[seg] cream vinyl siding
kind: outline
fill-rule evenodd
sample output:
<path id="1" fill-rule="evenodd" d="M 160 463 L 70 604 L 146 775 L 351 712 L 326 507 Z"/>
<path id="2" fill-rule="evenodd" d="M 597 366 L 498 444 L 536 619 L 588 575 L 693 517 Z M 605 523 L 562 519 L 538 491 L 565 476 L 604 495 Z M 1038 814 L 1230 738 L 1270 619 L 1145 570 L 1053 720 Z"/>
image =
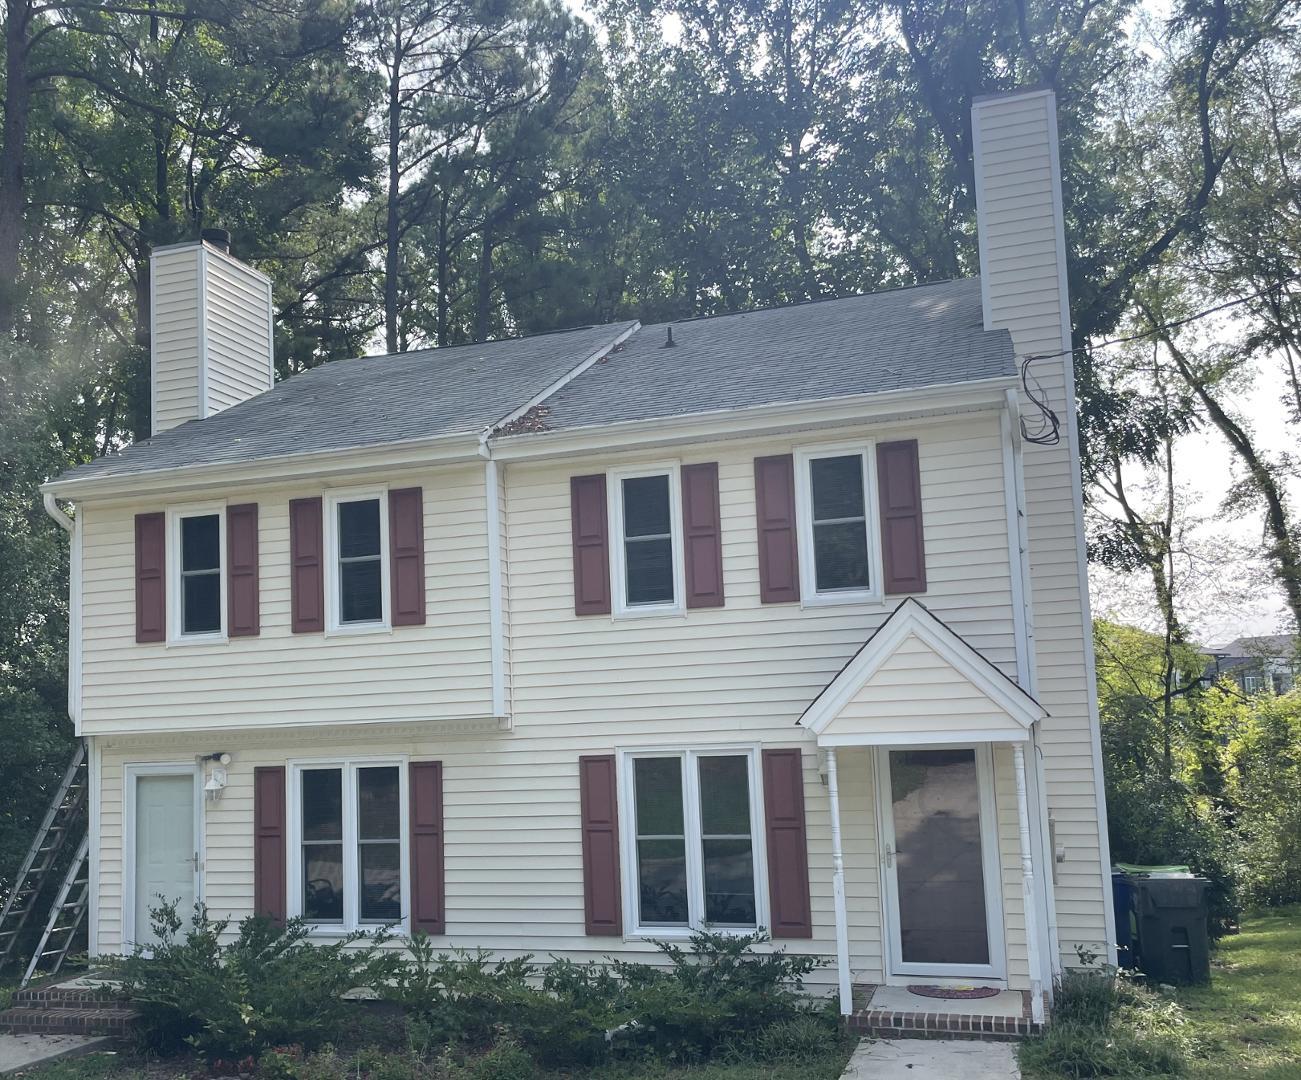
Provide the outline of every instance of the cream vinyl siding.
<path id="1" fill-rule="evenodd" d="M 291 633 L 288 501 L 326 493 L 309 486 L 228 492 L 225 502 L 258 502 L 261 635 L 212 644 L 146 645 L 134 641 L 134 513 L 165 509 L 166 504 L 99 505 L 85 502 L 79 509 L 83 540 L 83 733 L 226 728 L 483 717 L 490 713 L 490 663 L 485 509 L 481 467 L 469 466 L 389 476 L 391 487 L 419 484 L 423 488 L 427 624 L 365 634 L 295 634 Z"/>
<path id="2" fill-rule="evenodd" d="M 122 948 L 122 878 L 123 778 L 126 764 L 192 761 L 194 755 L 225 751 L 234 757 L 221 799 L 204 805 L 203 897 L 212 917 L 238 921 L 252 912 L 253 769 L 259 765 L 281 765 L 287 761 L 405 754 L 412 760 L 441 760 L 444 768 L 445 861 L 448 933 L 437 940 L 444 947 L 485 948 L 503 956 L 562 956 L 595 961 L 615 953 L 653 958 L 656 951 L 651 941 L 585 936 L 577 757 L 589 748 L 583 740 L 490 736 L 432 737 L 422 734 L 363 733 L 324 728 L 309 745 L 258 736 L 256 746 L 232 737 L 173 737 L 165 748 L 138 738 L 101 737 L 104 803 L 101 819 L 98 948 L 105 954 Z M 881 981 L 881 908 L 874 786 L 870 750 L 842 751 L 842 814 L 852 968 L 857 982 Z M 816 752 L 806 746 L 804 757 L 814 938 L 782 942 L 789 951 L 835 956 L 830 889 L 831 867 L 826 791 L 818 776 Z M 1024 987 L 1024 935 L 1021 928 L 1015 806 L 1009 756 L 996 750 L 996 786 L 1010 985 Z M 834 971 L 825 966 L 809 982 L 824 991 L 834 983 Z M 660 745 L 642 738 L 628 747 Z M 791 740 L 773 739 L 771 745 L 791 745 Z M 290 874 L 298 867 L 290 851 Z"/>
<path id="3" fill-rule="evenodd" d="M 195 245 L 155 253 L 151 262 L 152 298 L 152 325 L 153 429 L 160 432 L 199 416 L 200 314 L 200 248 Z"/>
<path id="4" fill-rule="evenodd" d="M 1105 861 L 1097 795 L 1097 720 L 1091 697 L 1092 647 L 1079 561 L 1083 534 L 1079 470 L 1069 356 L 1054 355 L 1034 362 L 1033 372 L 1063 424 L 1061 441 L 1055 446 L 1024 445 L 1023 457 L 1038 699 L 1048 712 L 1040 736 L 1049 811 L 1055 822 L 1056 842 L 1066 859 L 1055 866 L 1055 894 L 1062 958 L 1073 965 L 1076 943 L 1107 952 Z M 1064 325 L 1062 266 L 1052 192 L 1051 97 L 1041 93 L 991 101 L 977 106 L 976 138 L 981 186 L 982 276 L 992 326 L 1009 329 L 1018 355 L 1058 354 L 1071 343 Z M 1038 411 L 1023 395 L 1020 412 L 1033 422 Z"/>
<path id="5" fill-rule="evenodd" d="M 208 251 L 206 255 L 206 313 L 207 389 L 206 414 L 211 415 L 269 389 L 271 384 L 270 283 L 247 267 L 216 252 Z"/>

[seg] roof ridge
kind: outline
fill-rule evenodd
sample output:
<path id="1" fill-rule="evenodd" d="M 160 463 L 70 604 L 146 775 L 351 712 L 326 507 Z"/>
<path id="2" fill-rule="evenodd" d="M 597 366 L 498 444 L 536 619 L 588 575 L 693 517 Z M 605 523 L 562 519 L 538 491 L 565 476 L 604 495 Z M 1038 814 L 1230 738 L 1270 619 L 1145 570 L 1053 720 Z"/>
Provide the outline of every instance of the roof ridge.
<path id="1" fill-rule="evenodd" d="M 666 320 L 645 325 L 649 326 L 674 325 L 705 321 L 712 319 L 804 307 L 826 303 L 891 295 L 896 293 L 946 284 L 979 280 L 979 274 L 968 277 L 953 277 L 890 287 L 885 289 L 858 292 L 842 295 L 792 301 L 764 306 L 703 315 L 689 316 L 674 320 Z"/>

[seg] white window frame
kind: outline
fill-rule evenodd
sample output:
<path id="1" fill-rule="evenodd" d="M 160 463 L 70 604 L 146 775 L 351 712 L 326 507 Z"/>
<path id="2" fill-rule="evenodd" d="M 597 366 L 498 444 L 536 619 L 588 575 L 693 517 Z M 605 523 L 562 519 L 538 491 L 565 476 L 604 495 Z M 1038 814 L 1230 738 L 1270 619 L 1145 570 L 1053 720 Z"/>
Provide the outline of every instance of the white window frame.
<path id="1" fill-rule="evenodd" d="M 188 505 L 169 508 L 166 515 L 167 645 L 193 645 L 223 643 L 227 641 L 228 573 L 226 503 L 212 503 L 200 505 Z M 183 580 L 181 532 L 183 519 L 216 515 L 218 519 L 218 546 L 219 561 L 218 574 L 220 585 L 219 606 L 220 625 L 217 631 L 187 633 L 183 632 Z"/>
<path id="2" fill-rule="evenodd" d="M 875 440 L 863 440 L 852 443 L 804 447 L 795 452 L 795 492 L 802 607 L 852 603 L 879 603 L 883 601 L 883 560 L 881 548 Z M 816 460 L 855 455 L 861 457 L 864 488 L 864 507 L 869 579 L 868 589 L 817 590 L 816 556 L 814 544 L 811 463 Z"/>
<path id="3" fill-rule="evenodd" d="M 748 765 L 752 857 L 755 885 L 756 927 L 710 927 L 716 933 L 743 935 L 762 929 L 771 933 L 766 854 L 766 832 L 759 747 L 747 745 L 676 749 L 630 749 L 618 751 L 621 873 L 625 938 L 684 939 L 706 927 L 702 917 L 705 906 L 698 761 L 702 757 L 743 757 Z M 640 925 L 635 788 L 635 761 L 647 758 L 672 758 L 681 761 L 689 918 L 687 926 Z"/>
<path id="4" fill-rule="evenodd" d="M 333 635 L 389 632 L 391 628 L 390 564 L 388 491 L 385 486 L 327 491 L 325 498 L 325 556 L 326 560 L 325 585 L 327 617 L 327 633 Z M 338 512 L 340 504 L 377 500 L 379 507 L 381 584 L 380 582 L 382 619 L 363 622 L 341 622 L 341 603 Z"/>
<path id="5" fill-rule="evenodd" d="M 612 584 L 612 612 L 614 618 L 630 618 L 663 615 L 679 615 L 685 613 L 685 583 L 682 512 L 679 462 L 669 462 L 629 468 L 612 469 L 607 472 L 607 499 L 610 541 L 610 561 Z M 626 560 L 624 528 L 623 480 L 667 475 L 669 488 L 670 534 L 674 597 L 671 603 L 640 604 L 630 605 L 627 601 Z"/>
<path id="6" fill-rule="evenodd" d="M 374 931 L 387 924 L 360 921 L 358 834 L 358 769 L 375 767 L 394 767 L 398 769 L 400 842 L 401 918 L 392 926 L 399 932 L 409 935 L 411 904 L 408 757 L 400 756 L 303 759 L 286 762 L 288 776 L 286 836 L 287 860 L 286 892 L 287 912 L 290 917 L 301 916 L 303 909 L 302 870 L 302 776 L 308 770 L 341 769 L 343 785 L 342 813 L 343 879 L 344 902 L 342 923 L 309 924 L 310 934 L 322 936 L 340 936 L 357 931 Z"/>

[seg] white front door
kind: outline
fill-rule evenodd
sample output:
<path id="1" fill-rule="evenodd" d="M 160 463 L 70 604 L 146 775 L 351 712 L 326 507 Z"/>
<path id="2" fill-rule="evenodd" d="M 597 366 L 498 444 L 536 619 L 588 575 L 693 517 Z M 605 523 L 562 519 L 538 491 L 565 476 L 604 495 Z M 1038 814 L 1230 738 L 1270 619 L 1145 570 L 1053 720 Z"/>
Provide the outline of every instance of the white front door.
<path id="1" fill-rule="evenodd" d="M 992 767 L 987 746 L 947 747 L 879 749 L 876 754 L 884 877 L 888 975 L 901 976 L 1001 978 L 1004 973 L 996 824 L 992 788 Z"/>
<path id="2" fill-rule="evenodd" d="M 132 924 L 128 928 L 129 943 L 148 946 L 156 940 L 152 929 L 150 912 L 164 900 L 174 904 L 185 926 L 189 925 L 197 895 L 196 874 L 198 858 L 196 838 L 196 779 L 192 770 L 184 773 L 137 773 L 134 777 L 133 884 Z"/>

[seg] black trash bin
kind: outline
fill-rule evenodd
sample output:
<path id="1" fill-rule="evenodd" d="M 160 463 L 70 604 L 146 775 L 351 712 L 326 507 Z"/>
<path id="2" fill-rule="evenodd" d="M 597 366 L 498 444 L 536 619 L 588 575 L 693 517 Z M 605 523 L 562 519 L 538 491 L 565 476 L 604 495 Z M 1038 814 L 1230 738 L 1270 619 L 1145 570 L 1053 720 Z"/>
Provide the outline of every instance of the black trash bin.
<path id="1" fill-rule="evenodd" d="M 1132 879 L 1138 926 L 1140 966 L 1152 984 L 1191 984 L 1208 982 L 1210 977 L 1207 891 L 1208 881 L 1190 874 L 1172 874 L 1136 877 Z"/>

